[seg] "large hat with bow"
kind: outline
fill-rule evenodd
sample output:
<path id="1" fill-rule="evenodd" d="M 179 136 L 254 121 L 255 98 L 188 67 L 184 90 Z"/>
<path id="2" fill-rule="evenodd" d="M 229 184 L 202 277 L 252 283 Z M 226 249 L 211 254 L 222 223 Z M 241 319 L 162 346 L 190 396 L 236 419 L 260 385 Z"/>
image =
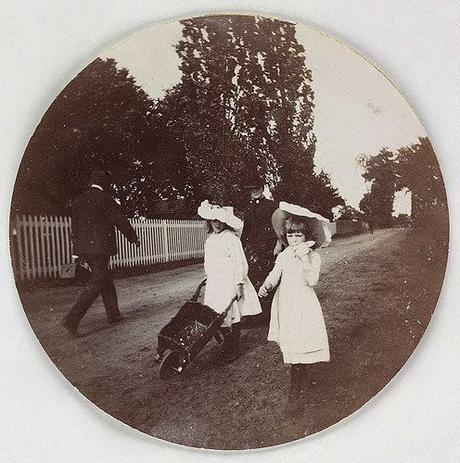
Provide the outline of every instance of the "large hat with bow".
<path id="1" fill-rule="evenodd" d="M 314 248 L 317 248 L 321 246 L 325 247 L 330 244 L 332 236 L 331 232 L 328 226 L 329 220 L 319 214 L 315 213 L 304 207 L 281 201 L 279 207 L 272 215 L 272 222 L 273 228 L 279 238 L 287 245 L 286 234 L 286 220 L 292 216 L 301 217 L 311 225 L 313 237 L 312 237 L 315 242 Z"/>
<path id="2" fill-rule="evenodd" d="M 233 207 L 229 206 L 223 206 L 210 204 L 208 200 L 204 200 L 200 205 L 197 212 L 199 216 L 206 220 L 218 220 L 226 224 L 234 230 L 237 231 L 242 230 L 243 226 L 243 221 L 233 214 Z"/>

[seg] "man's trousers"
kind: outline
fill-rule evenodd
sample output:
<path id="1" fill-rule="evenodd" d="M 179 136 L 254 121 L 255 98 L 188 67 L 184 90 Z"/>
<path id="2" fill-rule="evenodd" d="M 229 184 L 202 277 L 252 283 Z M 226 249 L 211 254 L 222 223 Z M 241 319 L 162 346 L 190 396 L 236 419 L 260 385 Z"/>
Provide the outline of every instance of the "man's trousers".
<path id="1" fill-rule="evenodd" d="M 119 309 L 116 291 L 111 272 L 108 266 L 109 264 L 110 256 L 106 255 L 85 255 L 79 256 L 88 263 L 91 269 L 91 277 L 87 284 L 83 288 L 79 298 L 66 317 L 67 323 L 76 329 L 81 320 L 97 297 L 101 295 L 107 314 L 109 322 L 114 322 L 121 317 Z"/>

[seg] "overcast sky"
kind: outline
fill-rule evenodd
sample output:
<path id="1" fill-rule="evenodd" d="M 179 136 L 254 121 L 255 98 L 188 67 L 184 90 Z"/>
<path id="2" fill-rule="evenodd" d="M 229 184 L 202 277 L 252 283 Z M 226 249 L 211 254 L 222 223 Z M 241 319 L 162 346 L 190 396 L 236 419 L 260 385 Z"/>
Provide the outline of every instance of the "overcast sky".
<path id="1" fill-rule="evenodd" d="M 426 133 L 407 103 L 393 85 L 370 63 L 343 44 L 323 34 L 301 25 L 296 25 L 297 40 L 306 48 L 306 66 L 312 70 L 315 108 L 314 113 L 315 120 L 314 131 L 318 139 L 315 160 L 317 167 L 323 169 L 331 175 L 332 182 L 347 203 L 357 208 L 359 201 L 367 190 L 355 158 L 362 153 L 375 154 L 384 146 L 393 149 L 415 142 Z M 181 25 L 177 22 L 147 30 L 120 44 L 103 54 L 102 58 L 113 57 L 121 67 L 126 67 L 139 85 L 153 98 L 161 97 L 166 89 L 177 83 L 182 76 L 178 68 L 180 61 L 173 47 L 181 38 Z M 398 194 L 395 203 L 395 213 L 404 212 L 410 213 L 410 201 L 408 195 Z"/>

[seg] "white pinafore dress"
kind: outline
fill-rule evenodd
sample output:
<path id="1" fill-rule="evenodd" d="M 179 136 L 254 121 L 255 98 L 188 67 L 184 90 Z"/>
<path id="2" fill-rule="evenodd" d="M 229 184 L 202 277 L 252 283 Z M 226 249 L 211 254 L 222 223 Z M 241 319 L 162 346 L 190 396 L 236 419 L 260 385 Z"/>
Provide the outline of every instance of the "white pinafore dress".
<path id="1" fill-rule="evenodd" d="M 217 312 L 222 313 L 236 294 L 238 284 L 243 283 L 244 296 L 238 301 L 234 302 L 222 326 L 227 327 L 240 321 L 242 316 L 255 315 L 262 311 L 256 291 L 248 277 L 248 265 L 240 239 L 230 230 L 226 229 L 219 233 L 211 233 L 207 239 L 205 245 L 204 267 L 207 277 L 207 281 L 205 290 L 204 303 Z"/>
<path id="2" fill-rule="evenodd" d="M 318 299 L 312 287 L 316 284 L 319 278 L 321 258 L 319 253 L 312 251 L 301 258 L 296 257 L 291 247 L 287 247 L 283 252 L 279 254 L 274 267 L 264 282 L 265 288 L 270 289 L 279 284 L 272 303 L 270 325 L 268 340 L 277 342 L 282 352 L 285 363 L 316 363 L 330 360 L 329 343 L 323 313 Z"/>

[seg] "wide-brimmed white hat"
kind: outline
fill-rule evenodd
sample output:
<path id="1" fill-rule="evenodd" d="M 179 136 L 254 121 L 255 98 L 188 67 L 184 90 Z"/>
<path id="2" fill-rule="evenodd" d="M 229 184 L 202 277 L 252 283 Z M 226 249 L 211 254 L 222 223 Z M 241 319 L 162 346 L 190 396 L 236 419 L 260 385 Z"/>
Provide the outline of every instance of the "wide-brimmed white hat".
<path id="1" fill-rule="evenodd" d="M 208 200 L 204 200 L 200 205 L 197 212 L 199 216 L 206 220 L 218 220 L 226 224 L 230 227 L 236 231 L 243 229 L 243 221 L 234 215 L 233 208 L 232 206 L 222 206 L 210 204 Z"/>
<path id="2" fill-rule="evenodd" d="M 322 246 L 325 247 L 330 244 L 332 236 L 331 232 L 328 226 L 329 220 L 319 214 L 315 213 L 304 207 L 282 201 L 279 204 L 279 208 L 272 214 L 272 223 L 274 230 L 279 238 L 286 243 L 286 236 L 285 223 L 289 216 L 296 216 L 308 219 L 312 226 L 313 239 L 315 240 L 315 248 Z"/>

